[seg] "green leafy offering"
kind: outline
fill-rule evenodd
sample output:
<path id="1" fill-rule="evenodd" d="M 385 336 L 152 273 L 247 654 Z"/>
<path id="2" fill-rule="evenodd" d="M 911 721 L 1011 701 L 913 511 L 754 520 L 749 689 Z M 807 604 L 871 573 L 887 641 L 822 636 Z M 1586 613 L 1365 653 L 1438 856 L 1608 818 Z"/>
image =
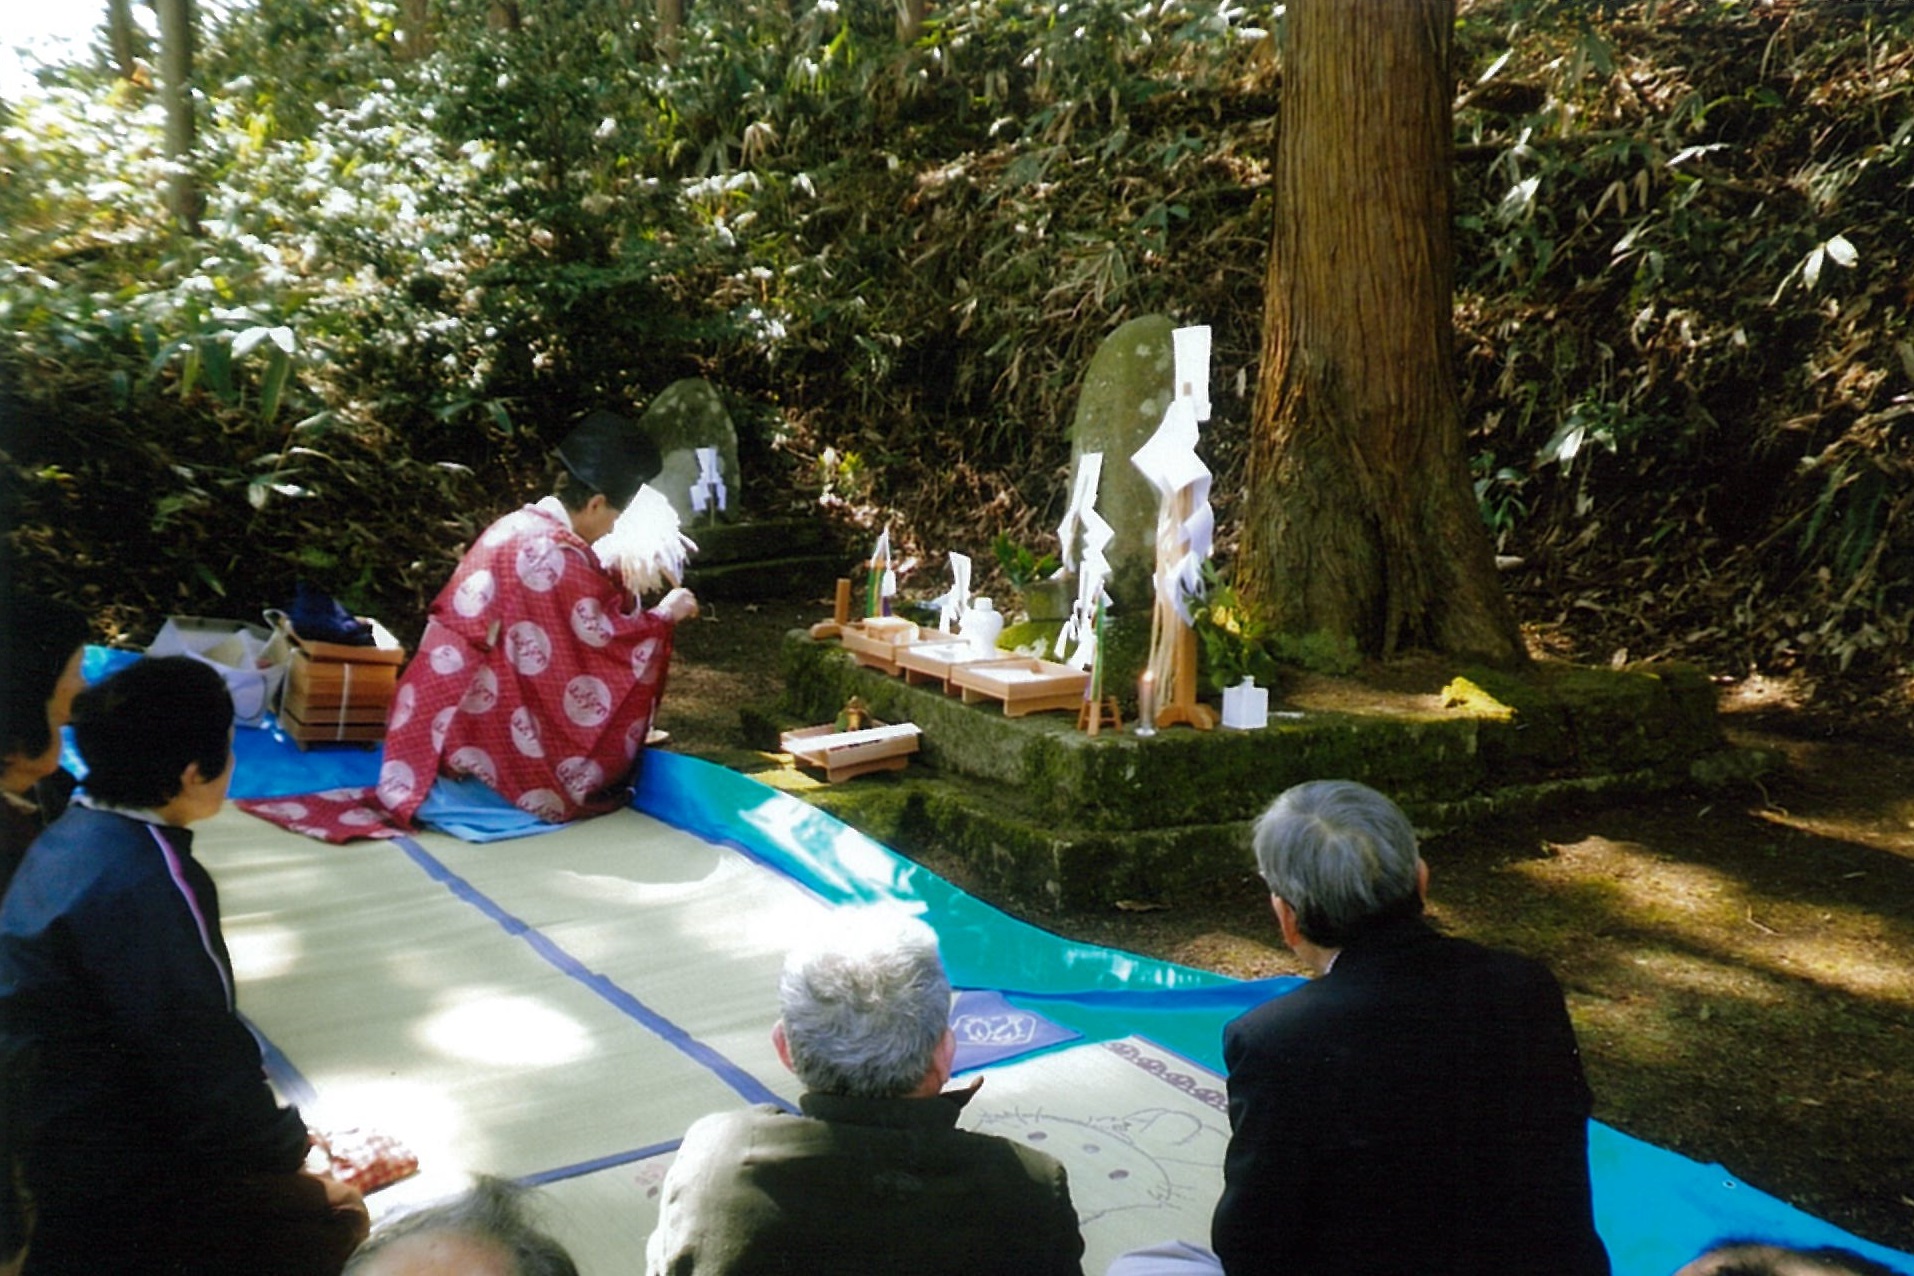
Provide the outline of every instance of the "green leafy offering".
<path id="1" fill-rule="evenodd" d="M 1056 555 L 1048 553 L 1038 555 L 1025 546 L 1013 542 L 1007 534 L 1000 533 L 993 539 L 992 548 L 998 562 L 1011 586 L 1021 593 L 1037 582 L 1047 578 L 1059 569 L 1061 563 Z"/>

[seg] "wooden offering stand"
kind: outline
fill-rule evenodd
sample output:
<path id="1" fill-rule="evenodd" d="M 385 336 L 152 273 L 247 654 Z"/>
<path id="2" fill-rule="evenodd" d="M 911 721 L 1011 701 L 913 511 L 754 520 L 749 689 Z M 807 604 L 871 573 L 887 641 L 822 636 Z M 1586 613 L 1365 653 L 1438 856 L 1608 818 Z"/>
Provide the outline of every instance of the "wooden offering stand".
<path id="1" fill-rule="evenodd" d="M 978 662 L 954 668 L 950 680 L 961 690 L 965 704 L 992 698 L 1001 702 L 1006 717 L 1018 717 L 1032 712 L 1080 709 L 1090 677 L 1089 672 L 1035 658 L 1028 657 Z"/>
<path id="2" fill-rule="evenodd" d="M 840 731 L 834 724 L 803 728 L 782 733 L 780 740 L 782 750 L 801 763 L 824 771 L 827 782 L 834 783 L 857 776 L 882 771 L 897 771 L 907 768 L 909 755 L 918 751 L 920 730 L 916 724 L 905 723 L 896 725 L 873 725 L 850 731 Z"/>
<path id="3" fill-rule="evenodd" d="M 1218 720 L 1216 710 L 1197 701 L 1197 645 L 1195 631 L 1187 625 L 1180 625 L 1173 650 L 1173 675 L 1170 701 L 1159 708 L 1155 716 L 1155 724 L 1159 727 L 1187 724 L 1201 731 L 1213 730 Z"/>
<path id="4" fill-rule="evenodd" d="M 900 673 L 908 684 L 934 681 L 940 683 L 947 694 L 956 695 L 962 690 L 953 682 L 954 671 L 966 665 L 1000 659 L 1000 655 L 985 655 L 965 638 L 945 636 L 933 638 L 897 649 L 895 659 Z"/>
<path id="5" fill-rule="evenodd" d="M 842 645 L 857 663 L 895 676 L 899 671 L 898 657 L 901 650 L 918 640 L 919 632 L 917 625 L 901 617 L 872 617 L 863 621 L 841 627 L 839 634 Z"/>

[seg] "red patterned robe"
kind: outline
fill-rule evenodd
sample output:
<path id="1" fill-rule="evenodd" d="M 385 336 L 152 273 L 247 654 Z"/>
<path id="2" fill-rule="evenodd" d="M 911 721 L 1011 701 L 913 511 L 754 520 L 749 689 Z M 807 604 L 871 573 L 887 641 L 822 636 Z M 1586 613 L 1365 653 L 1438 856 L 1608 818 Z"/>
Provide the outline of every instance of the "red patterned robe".
<path id="1" fill-rule="evenodd" d="M 635 608 L 634 598 L 601 566 L 591 547 L 574 533 L 554 497 L 504 516 L 479 536 L 435 601 L 417 652 L 402 675 L 388 714 L 384 760 L 377 788 L 239 803 L 244 809 L 301 832 L 335 841 L 386 835 L 409 826 L 438 775 L 472 775 L 531 815 L 554 824 L 615 809 L 626 802 L 629 781 L 664 688 L 674 629 L 670 619 Z"/>

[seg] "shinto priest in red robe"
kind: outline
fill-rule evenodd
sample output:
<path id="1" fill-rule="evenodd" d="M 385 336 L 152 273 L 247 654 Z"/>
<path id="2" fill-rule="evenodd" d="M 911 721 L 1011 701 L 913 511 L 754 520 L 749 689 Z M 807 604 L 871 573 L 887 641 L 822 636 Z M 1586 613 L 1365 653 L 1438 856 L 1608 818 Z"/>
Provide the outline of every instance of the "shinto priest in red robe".
<path id="1" fill-rule="evenodd" d="M 556 449 L 563 468 L 555 494 L 499 518 L 477 538 L 435 600 L 417 651 L 399 680 L 387 717 L 384 759 L 377 787 L 241 802 L 241 808 L 300 832 L 332 841 L 395 835 L 409 828 L 439 777 L 473 777 L 519 810 L 546 823 L 561 823 L 622 807 L 664 689 L 675 624 L 697 610 L 691 591 L 675 587 L 650 609 L 642 608 L 635 589 L 658 583 L 660 573 L 611 552 L 608 566 L 593 545 L 607 536 L 633 501 L 668 520 L 665 538 L 681 543 L 668 502 L 642 485 L 661 468 L 657 447 L 630 420 L 602 410 L 585 417 Z M 656 530 L 647 534 L 655 558 Z"/>

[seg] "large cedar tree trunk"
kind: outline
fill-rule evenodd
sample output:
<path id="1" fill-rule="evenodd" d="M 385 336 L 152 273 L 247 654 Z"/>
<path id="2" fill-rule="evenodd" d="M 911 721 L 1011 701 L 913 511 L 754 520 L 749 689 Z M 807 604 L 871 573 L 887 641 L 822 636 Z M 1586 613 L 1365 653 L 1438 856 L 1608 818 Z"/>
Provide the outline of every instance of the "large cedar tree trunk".
<path id="1" fill-rule="evenodd" d="M 156 0 L 161 46 L 161 97 L 164 104 L 164 152 L 174 168 L 168 192 L 168 205 L 178 225 L 189 234 L 198 234 L 202 201 L 194 164 L 196 140 L 196 117 L 192 83 L 195 54 L 194 7 L 191 0 Z"/>
<path id="2" fill-rule="evenodd" d="M 1291 0 L 1276 156 L 1276 221 L 1267 279 L 1261 371 L 1254 413 L 1238 583 L 1283 632 L 1349 635 L 1370 655 L 1424 648 L 1510 664 L 1524 658 L 1519 633 L 1497 579 L 1491 543 L 1473 498 L 1452 368 L 1452 87 L 1448 67 L 1454 0 Z"/>
<path id="3" fill-rule="evenodd" d="M 133 19 L 130 0 L 108 0 L 106 23 L 109 47 L 113 61 L 115 74 L 121 79 L 131 81 L 138 77 L 140 70 L 139 64 L 145 56 L 144 41 L 140 31 Z"/>
<path id="4" fill-rule="evenodd" d="M 404 38 L 398 45 L 397 56 L 403 60 L 421 60 L 432 52 L 433 40 L 429 0 L 401 0 L 398 27 Z"/>

